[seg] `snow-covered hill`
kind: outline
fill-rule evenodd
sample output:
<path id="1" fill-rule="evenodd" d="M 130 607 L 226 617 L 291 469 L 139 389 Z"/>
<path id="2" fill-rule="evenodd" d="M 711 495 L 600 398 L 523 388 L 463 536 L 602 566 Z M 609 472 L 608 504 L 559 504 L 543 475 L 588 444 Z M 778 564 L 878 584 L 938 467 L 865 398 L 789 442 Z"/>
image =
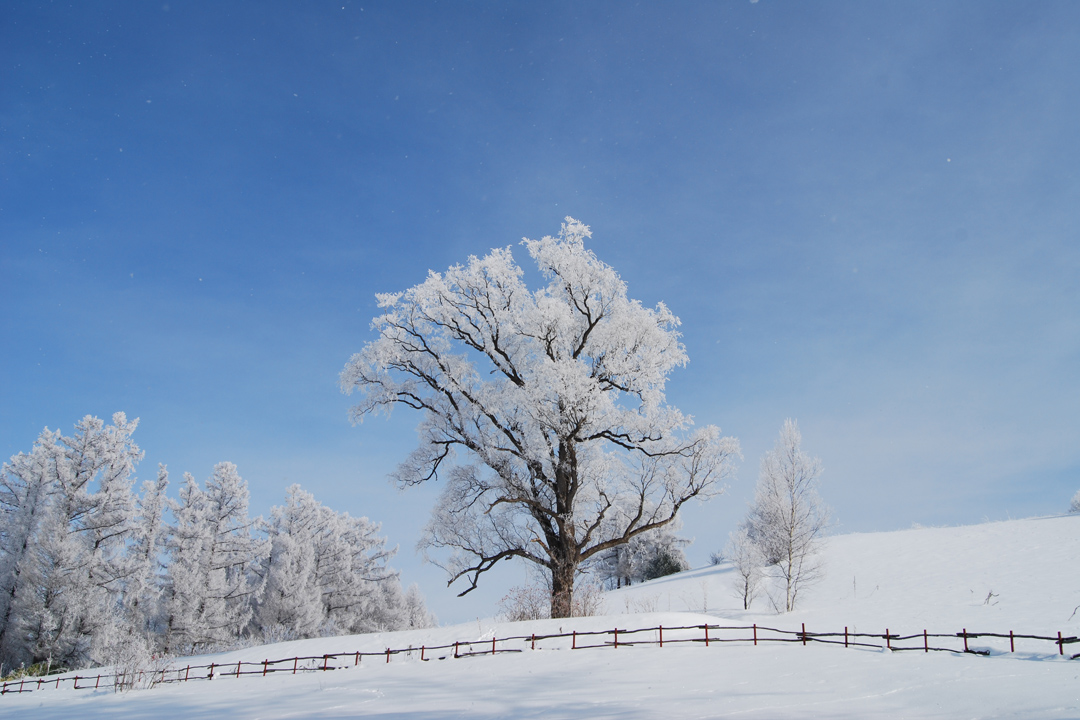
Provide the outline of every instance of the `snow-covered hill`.
<path id="1" fill-rule="evenodd" d="M 417 653 L 326 673 L 215 679 L 117 695 L 104 691 L 49 690 L 0 698 L 0 716 L 44 718 L 343 718 L 354 717 L 467 718 L 872 717 L 985 717 L 1080 718 L 1080 661 L 1058 655 L 1052 643 L 1019 647 L 1016 655 L 998 651 L 988 657 L 939 653 L 895 653 L 828 646 L 725 644 L 571 650 L 560 640 L 515 654 L 421 662 Z M 222 663 L 439 644 L 555 631 L 754 622 L 784 628 L 826 631 L 850 627 L 864 632 L 979 631 L 1080 635 L 1080 515 L 954 527 L 832 537 L 823 553 L 827 576 L 803 595 L 800 610 L 782 616 L 769 612 L 764 600 L 746 612 L 731 591 L 731 569 L 724 565 L 696 570 L 607 594 L 607 617 L 502 624 L 491 620 L 421 631 L 300 641 L 241 650 L 198 660 Z"/>
<path id="2" fill-rule="evenodd" d="M 885 629 L 958 631 L 962 628 L 1048 632 L 1067 631 L 1075 636 L 1080 626 L 1080 515 L 1074 515 L 990 523 L 965 527 L 921 528 L 892 532 L 842 535 L 828 539 L 823 553 L 825 577 L 805 591 L 795 612 L 777 616 L 764 596 L 757 599 L 749 612 L 743 612 L 741 602 L 732 592 L 733 572 L 729 564 L 695 570 L 606 594 L 608 613 L 647 609 L 704 612 L 749 622 L 807 623 L 808 628 L 858 627 L 881 632 Z"/>

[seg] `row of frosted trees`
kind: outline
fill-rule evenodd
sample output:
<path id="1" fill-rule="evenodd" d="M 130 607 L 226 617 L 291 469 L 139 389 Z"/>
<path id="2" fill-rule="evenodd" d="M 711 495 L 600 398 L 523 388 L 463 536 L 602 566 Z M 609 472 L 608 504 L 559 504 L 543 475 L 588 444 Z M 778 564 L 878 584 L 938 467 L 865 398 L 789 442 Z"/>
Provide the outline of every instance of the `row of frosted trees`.
<path id="1" fill-rule="evenodd" d="M 270 521 L 248 517 L 248 489 L 232 463 L 219 463 L 203 488 L 186 472 L 176 501 L 165 496 L 170 479 L 164 466 L 135 493 L 135 468 L 143 454 L 130 438 L 138 423 L 117 412 L 111 426 L 89 415 L 77 424 L 71 437 L 45 429 L 30 452 L 13 456 L 0 472 L 0 662 L 5 670 L 36 663 L 68 668 L 120 663 L 157 654 L 182 654 L 226 647 L 249 639 L 274 640 L 425 626 L 434 622 L 415 587 L 403 592 L 397 574 L 386 564 L 392 553 L 372 522 L 333 511 L 296 485 L 289 488 L 285 505 L 273 509 Z"/>

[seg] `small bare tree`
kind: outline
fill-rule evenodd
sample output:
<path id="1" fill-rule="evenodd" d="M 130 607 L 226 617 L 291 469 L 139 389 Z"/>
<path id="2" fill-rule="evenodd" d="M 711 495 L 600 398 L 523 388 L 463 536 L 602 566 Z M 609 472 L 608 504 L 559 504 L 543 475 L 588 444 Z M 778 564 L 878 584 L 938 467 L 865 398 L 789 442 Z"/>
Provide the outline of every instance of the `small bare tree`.
<path id="1" fill-rule="evenodd" d="M 729 543 L 725 551 L 724 556 L 731 561 L 736 572 L 735 585 L 737 595 L 742 599 L 744 610 L 748 610 L 759 591 L 763 572 L 763 558 L 761 552 L 749 536 L 746 526 L 742 525 L 730 535 Z"/>
<path id="2" fill-rule="evenodd" d="M 783 597 L 772 597 L 775 609 L 794 610 L 800 588 L 820 577 L 821 567 L 816 554 L 829 522 L 829 510 L 818 494 L 818 480 L 822 471 L 822 462 L 801 452 L 801 435 L 795 421 L 788 419 L 784 424 L 776 444 L 762 459 L 754 504 L 744 525 L 748 538 L 761 554 L 766 565 L 771 566 L 783 590 Z"/>

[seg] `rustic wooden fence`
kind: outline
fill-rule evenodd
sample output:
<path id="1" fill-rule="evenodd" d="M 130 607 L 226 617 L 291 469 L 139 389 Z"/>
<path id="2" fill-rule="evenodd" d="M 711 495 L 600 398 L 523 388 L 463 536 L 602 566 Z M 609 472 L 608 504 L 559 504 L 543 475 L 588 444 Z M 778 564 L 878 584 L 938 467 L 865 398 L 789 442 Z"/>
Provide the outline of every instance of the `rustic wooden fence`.
<path id="1" fill-rule="evenodd" d="M 425 661 L 520 652 L 547 648 L 572 650 L 689 644 L 703 645 L 784 643 L 805 645 L 817 643 L 878 650 L 965 653 L 988 655 L 993 651 L 984 645 L 972 646 L 971 640 L 996 642 L 1000 651 L 1015 653 L 1019 642 L 1030 652 L 1035 643 L 1054 643 L 1058 655 L 1065 656 L 1065 646 L 1080 642 L 1077 636 L 1046 636 L 1029 634 L 981 632 L 929 633 L 925 630 L 914 634 L 854 632 L 845 627 L 843 632 L 811 632 L 803 624 L 800 630 L 786 630 L 753 624 L 748 626 L 700 625 L 583 631 L 547 634 L 535 634 L 457 642 L 442 645 L 401 648 L 374 652 L 358 651 L 258 661 L 243 661 L 177 666 L 128 674 L 65 674 L 43 677 L 27 677 L 3 682 L 0 695 L 48 689 L 117 689 L 136 683 L 146 686 L 201 680 L 208 680 L 334 670 L 361 665 L 364 660 L 389 663 L 393 656 L 410 656 Z M 1078 653 L 1070 655 L 1070 659 L 1080 658 Z"/>

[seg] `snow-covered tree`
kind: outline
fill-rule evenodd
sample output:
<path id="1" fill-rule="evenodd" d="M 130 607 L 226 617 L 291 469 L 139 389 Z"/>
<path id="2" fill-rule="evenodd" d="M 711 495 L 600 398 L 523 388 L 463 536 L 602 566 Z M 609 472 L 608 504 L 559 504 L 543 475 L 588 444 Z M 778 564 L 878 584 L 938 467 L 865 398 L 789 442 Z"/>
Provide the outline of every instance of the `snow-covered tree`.
<path id="1" fill-rule="evenodd" d="M 171 531 L 167 547 L 170 558 L 166 582 L 166 650 L 171 651 L 209 648 L 234 641 L 239 637 L 251 618 L 255 597 L 261 587 L 255 572 L 257 563 L 266 550 L 266 542 L 253 537 L 252 530 L 255 522 L 248 517 L 249 490 L 232 462 L 217 463 L 203 492 L 190 474 L 185 474 L 179 501 L 170 503 L 176 522 Z"/>
<path id="2" fill-rule="evenodd" d="M 784 424 L 774 448 L 762 458 L 754 503 L 744 524 L 745 532 L 768 566 L 772 568 L 782 588 L 783 598 L 773 598 L 774 605 L 787 611 L 794 610 L 800 588 L 819 577 L 821 569 L 816 554 L 829 523 L 829 510 L 818 494 L 818 480 L 822 471 L 821 461 L 805 454 L 801 449 L 801 435 L 795 421 L 788 419 Z"/>
<path id="3" fill-rule="evenodd" d="M 316 537 L 321 531 L 321 506 L 297 484 L 288 488 L 286 506 L 272 508 L 272 518 L 266 529 L 270 540 L 270 551 L 264 560 L 265 588 L 256 611 L 256 621 L 264 635 L 303 638 L 315 636 L 324 622 L 325 616 L 321 590 L 317 583 L 316 566 Z"/>
<path id="4" fill-rule="evenodd" d="M 689 544 L 689 540 L 678 537 L 674 532 L 680 527 L 674 523 L 634 537 L 627 543 L 609 549 L 598 555 L 592 569 L 598 581 L 612 589 L 665 576 L 688 569 L 689 565 L 682 548 Z"/>
<path id="5" fill-rule="evenodd" d="M 47 515 L 54 510 L 52 501 L 54 449 L 60 433 L 46 430 L 38 439 L 30 453 L 20 453 L 9 460 L 0 471 L 0 663 L 9 668 L 32 661 L 26 640 L 30 618 L 37 608 L 41 583 L 41 568 L 37 561 L 36 553 Z"/>
<path id="6" fill-rule="evenodd" d="M 7 609 L 10 618 L 4 629 L 6 652 L 33 661 L 51 659 L 55 665 L 76 666 L 89 661 L 93 638 L 120 617 L 116 611 L 124 572 L 124 548 L 132 523 L 134 468 L 143 455 L 130 438 L 139 421 L 128 421 L 124 413 L 115 413 L 112 426 L 90 415 L 78 422 L 71 438 L 46 429 L 40 437 L 29 462 L 18 462 L 21 468 L 40 475 L 32 480 L 22 477 L 25 488 L 19 500 L 25 507 L 16 526 L 25 546 L 21 558 L 10 557 L 18 567 L 16 582 L 5 584 L 10 602 Z M 48 497 L 44 504 L 39 503 L 42 489 Z M 28 512 L 30 505 L 42 511 Z M 25 523 L 32 513 L 33 523 Z M 13 537 L 13 547 L 20 545 Z"/>
<path id="7" fill-rule="evenodd" d="M 759 590 L 762 578 L 764 559 L 760 550 L 751 538 L 744 524 L 731 534 L 724 556 L 730 560 L 736 572 L 735 583 L 737 594 L 742 601 L 744 610 L 748 610 Z"/>
<path id="8" fill-rule="evenodd" d="M 619 275 L 583 246 L 591 233 L 585 225 L 568 217 L 558 237 L 522 241 L 548 283 L 530 291 L 508 247 L 457 265 L 404 292 L 377 295 L 383 313 L 372 322 L 379 335 L 349 360 L 341 376 L 343 390 L 361 393 L 354 420 L 400 404 L 422 411 L 419 447 L 396 469 L 395 478 L 404 487 L 437 478 L 440 471 L 452 466 L 422 543 L 425 550 L 449 549 L 450 557 L 440 560 L 452 582 L 466 578 L 465 594 L 476 587 L 479 577 L 503 559 L 520 558 L 542 567 L 551 577 L 551 615 L 562 618 L 571 615 L 574 578 L 580 565 L 594 556 L 672 522 L 685 502 L 716 495 L 738 452 L 738 442 L 710 426 L 690 433 L 690 419 L 664 401 L 667 374 L 688 360 L 677 330 L 680 321 L 661 303 L 651 309 L 628 297 Z M 455 451 L 462 453 L 462 464 L 454 464 Z"/>
<path id="9" fill-rule="evenodd" d="M 142 486 L 142 494 L 137 501 L 137 510 L 127 554 L 127 566 L 124 585 L 124 614 L 135 632 L 159 633 L 161 588 L 160 578 L 161 560 L 167 529 L 165 525 L 164 512 L 167 501 L 165 493 L 168 485 L 168 474 L 165 464 L 160 464 L 156 481 L 145 481 Z"/>
<path id="10" fill-rule="evenodd" d="M 346 513 L 338 513 L 323 505 L 297 484 L 287 489 L 286 505 L 273 508 L 271 521 L 266 525 L 272 548 L 263 563 L 266 586 L 256 610 L 256 623 L 260 632 L 267 637 L 310 637 L 335 633 L 395 630 L 429 626 L 434 623 L 416 587 L 403 591 L 397 574 L 385 564 L 394 552 L 386 548 L 386 540 L 378 534 L 379 526 L 364 518 L 354 518 Z"/>
<path id="11" fill-rule="evenodd" d="M 1080 491 L 1076 491 L 1078 492 L 1073 496 L 1070 507 L 1070 512 L 1080 512 Z"/>

